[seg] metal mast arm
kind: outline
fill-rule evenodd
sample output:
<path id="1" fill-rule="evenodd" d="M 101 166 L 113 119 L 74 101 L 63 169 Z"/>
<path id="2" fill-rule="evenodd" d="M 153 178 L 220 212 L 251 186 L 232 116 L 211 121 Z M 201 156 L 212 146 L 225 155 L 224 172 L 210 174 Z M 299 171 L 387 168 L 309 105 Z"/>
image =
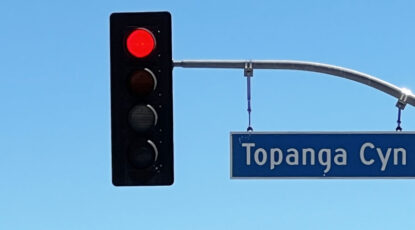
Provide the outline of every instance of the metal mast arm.
<path id="1" fill-rule="evenodd" d="M 323 73 L 340 77 L 355 81 L 377 89 L 398 99 L 398 103 L 405 105 L 407 103 L 415 107 L 415 95 L 404 90 L 392 84 L 367 74 L 362 73 L 357 71 L 337 66 L 319 63 L 287 60 L 254 60 L 250 61 L 238 60 L 185 60 L 181 61 L 173 61 L 173 67 L 194 68 L 233 68 L 244 69 L 247 63 L 252 63 L 252 69 L 280 69 L 299 70 Z"/>

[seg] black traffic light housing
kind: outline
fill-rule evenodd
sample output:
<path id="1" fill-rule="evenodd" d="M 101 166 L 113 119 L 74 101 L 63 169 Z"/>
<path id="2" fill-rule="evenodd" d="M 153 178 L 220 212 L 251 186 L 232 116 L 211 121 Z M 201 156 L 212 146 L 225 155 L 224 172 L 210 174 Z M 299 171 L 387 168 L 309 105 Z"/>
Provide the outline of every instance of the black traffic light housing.
<path id="1" fill-rule="evenodd" d="M 172 185 L 174 180 L 173 169 L 173 109 L 172 86 L 172 50 L 171 15 L 167 12 L 147 12 L 143 13 L 113 13 L 110 17 L 110 47 L 111 69 L 111 125 L 112 147 L 112 181 L 115 186 L 166 185 Z"/>

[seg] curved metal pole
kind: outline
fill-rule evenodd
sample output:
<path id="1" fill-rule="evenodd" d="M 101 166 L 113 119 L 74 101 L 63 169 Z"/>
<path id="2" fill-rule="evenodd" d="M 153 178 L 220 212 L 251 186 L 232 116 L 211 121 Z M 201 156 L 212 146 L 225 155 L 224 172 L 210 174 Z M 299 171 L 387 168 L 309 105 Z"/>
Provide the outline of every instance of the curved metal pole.
<path id="1" fill-rule="evenodd" d="M 398 87 L 392 84 L 367 74 L 362 73 L 357 71 L 337 66 L 319 63 L 287 60 L 254 60 L 250 61 L 236 60 L 185 60 L 181 61 L 173 61 L 173 67 L 196 68 L 237 68 L 244 69 L 247 63 L 252 63 L 252 69 L 286 69 L 307 71 L 323 73 L 340 77 L 355 81 L 377 89 L 390 95 L 398 99 L 400 104 L 404 107 L 406 103 L 415 106 L 415 95 L 411 93 L 410 94 L 404 89 Z"/>

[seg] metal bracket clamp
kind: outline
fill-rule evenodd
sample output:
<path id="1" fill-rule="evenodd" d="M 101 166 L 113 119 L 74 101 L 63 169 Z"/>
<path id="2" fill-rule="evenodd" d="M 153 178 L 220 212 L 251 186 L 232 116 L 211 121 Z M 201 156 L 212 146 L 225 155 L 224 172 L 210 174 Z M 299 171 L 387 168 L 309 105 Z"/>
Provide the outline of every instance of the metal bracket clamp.
<path id="1" fill-rule="evenodd" d="M 244 72 L 244 76 L 247 77 L 252 77 L 253 75 L 253 65 L 252 61 L 248 61 L 246 62 L 245 63 Z"/>
<path id="2" fill-rule="evenodd" d="M 402 94 L 398 100 L 397 104 L 396 102 L 396 107 L 397 107 L 402 110 L 404 109 L 407 104 L 408 94 L 404 93 L 402 93 Z"/>

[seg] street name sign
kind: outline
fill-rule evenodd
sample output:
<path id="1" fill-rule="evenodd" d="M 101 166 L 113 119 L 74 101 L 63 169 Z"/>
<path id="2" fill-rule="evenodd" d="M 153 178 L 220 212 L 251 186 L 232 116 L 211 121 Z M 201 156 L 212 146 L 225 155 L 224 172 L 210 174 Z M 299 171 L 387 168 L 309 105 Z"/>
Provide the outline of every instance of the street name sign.
<path id="1" fill-rule="evenodd" d="M 230 136 L 231 154 L 231 178 L 415 178 L 415 132 L 231 132 Z"/>

